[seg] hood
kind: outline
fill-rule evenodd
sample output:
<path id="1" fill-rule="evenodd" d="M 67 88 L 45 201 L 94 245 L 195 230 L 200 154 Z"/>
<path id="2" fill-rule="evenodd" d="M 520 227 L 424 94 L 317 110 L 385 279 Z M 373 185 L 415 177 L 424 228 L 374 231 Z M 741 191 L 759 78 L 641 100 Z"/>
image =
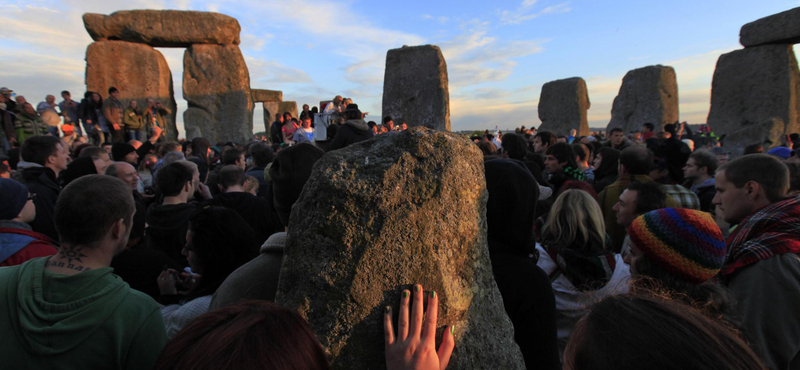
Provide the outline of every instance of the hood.
<path id="1" fill-rule="evenodd" d="M 8 306 L 16 306 L 17 310 L 10 310 L 13 329 L 20 343 L 30 352 L 37 355 L 54 355 L 64 353 L 78 346 L 96 331 L 124 300 L 130 291 L 130 287 L 118 277 L 112 274 L 113 268 L 103 268 L 92 270 L 69 276 L 53 274 L 44 272 L 44 265 L 48 258 L 37 258 L 23 264 L 10 277 L 8 294 L 6 298 Z M 45 283 L 48 287 L 47 294 L 42 290 Z"/>
<path id="2" fill-rule="evenodd" d="M 193 204 L 184 203 L 182 204 L 176 204 L 162 205 L 154 204 L 147 210 L 146 221 L 149 227 L 153 227 L 158 228 L 160 224 L 172 230 L 177 225 L 186 225 L 190 217 L 197 207 Z"/>
<path id="3" fill-rule="evenodd" d="M 263 244 L 260 249 L 260 253 L 283 253 L 285 246 L 287 242 L 287 232 L 279 232 L 270 236 Z"/>
<path id="4" fill-rule="evenodd" d="M 369 131 L 370 129 L 367 123 L 367 122 L 362 119 L 356 119 L 352 120 L 348 120 L 344 123 L 354 129 L 361 131 Z"/>
<path id="5" fill-rule="evenodd" d="M 522 162 L 511 159 L 496 159 L 484 162 L 486 185 L 489 196 L 486 210 L 488 247 L 490 252 L 502 251 L 523 254 L 528 254 L 533 252 L 535 248 L 535 241 L 533 235 L 534 213 L 539 196 L 538 191 L 539 187 L 535 179 Z"/>

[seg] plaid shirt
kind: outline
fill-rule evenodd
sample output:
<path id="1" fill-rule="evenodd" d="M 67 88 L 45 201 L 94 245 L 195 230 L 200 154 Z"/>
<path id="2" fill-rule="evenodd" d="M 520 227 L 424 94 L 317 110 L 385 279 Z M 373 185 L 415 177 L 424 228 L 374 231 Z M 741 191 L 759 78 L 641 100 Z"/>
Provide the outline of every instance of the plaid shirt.
<path id="1" fill-rule="evenodd" d="M 698 197 L 695 193 L 680 185 L 672 185 L 666 184 L 661 186 L 667 196 L 671 198 L 678 204 L 677 208 L 683 208 L 697 210 L 701 209 L 700 201 Z"/>

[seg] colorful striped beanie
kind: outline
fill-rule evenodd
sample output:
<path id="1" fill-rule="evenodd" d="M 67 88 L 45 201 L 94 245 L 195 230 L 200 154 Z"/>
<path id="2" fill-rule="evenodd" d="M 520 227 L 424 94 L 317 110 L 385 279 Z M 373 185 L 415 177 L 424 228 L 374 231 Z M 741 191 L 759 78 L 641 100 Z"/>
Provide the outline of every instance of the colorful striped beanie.
<path id="1" fill-rule="evenodd" d="M 726 255 L 726 246 L 721 231 L 710 214 L 701 211 L 686 209 L 666 208 L 649 212 L 636 218 L 627 230 L 631 241 L 646 257 L 677 277 L 698 285 L 716 275 L 723 266 Z"/>

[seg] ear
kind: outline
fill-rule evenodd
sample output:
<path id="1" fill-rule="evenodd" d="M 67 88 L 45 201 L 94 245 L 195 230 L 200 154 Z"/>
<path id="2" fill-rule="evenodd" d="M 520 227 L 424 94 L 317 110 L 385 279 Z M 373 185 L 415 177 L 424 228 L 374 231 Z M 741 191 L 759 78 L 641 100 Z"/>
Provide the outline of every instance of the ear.
<path id="1" fill-rule="evenodd" d="M 745 184 L 743 188 L 746 192 L 748 198 L 753 199 L 757 197 L 760 192 L 761 188 L 760 184 L 754 181 L 750 181 Z"/>
<path id="2" fill-rule="evenodd" d="M 113 224 L 110 230 L 112 238 L 116 240 L 121 239 L 125 234 L 124 229 L 125 225 L 124 224 L 124 219 L 119 219 L 118 221 Z"/>
<path id="3" fill-rule="evenodd" d="M 220 184 L 217 185 L 220 192 L 223 193 L 225 192 L 225 188 Z"/>

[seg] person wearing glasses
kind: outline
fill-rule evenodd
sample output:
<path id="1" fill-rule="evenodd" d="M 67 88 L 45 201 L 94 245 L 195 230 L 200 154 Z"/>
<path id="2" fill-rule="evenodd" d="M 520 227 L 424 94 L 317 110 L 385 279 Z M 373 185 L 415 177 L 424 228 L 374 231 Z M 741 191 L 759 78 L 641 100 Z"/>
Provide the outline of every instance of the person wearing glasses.
<path id="1" fill-rule="evenodd" d="M 54 241 L 45 235 L 34 231 L 28 223 L 34 220 L 36 213 L 36 208 L 33 201 L 36 195 L 29 192 L 26 186 L 12 179 L 0 178 L 0 267 L 18 265 L 34 258 L 54 255 L 57 251 Z"/>

